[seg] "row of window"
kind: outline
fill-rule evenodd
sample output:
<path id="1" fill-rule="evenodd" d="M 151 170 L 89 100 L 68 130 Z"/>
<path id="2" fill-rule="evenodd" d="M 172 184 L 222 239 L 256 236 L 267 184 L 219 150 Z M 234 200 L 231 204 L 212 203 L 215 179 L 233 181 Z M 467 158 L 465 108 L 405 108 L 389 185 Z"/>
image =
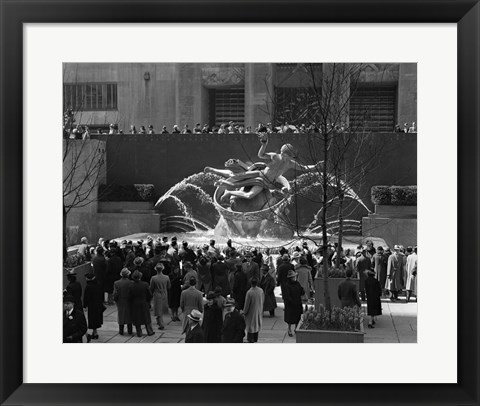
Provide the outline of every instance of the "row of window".
<path id="1" fill-rule="evenodd" d="M 350 128 L 360 128 L 371 131 L 393 131 L 396 120 L 396 86 L 392 85 L 359 86 L 352 95 L 349 105 Z M 274 95 L 275 101 L 274 121 L 278 124 L 286 122 L 296 125 L 319 122 L 318 109 L 314 108 L 319 101 L 312 88 L 290 88 L 276 87 Z M 76 111 L 114 110 L 118 109 L 117 83 L 80 83 L 64 85 L 64 109 L 71 108 Z M 240 125 L 245 125 L 245 92 L 243 87 L 223 89 L 209 89 L 209 125 L 213 127 L 232 121 Z"/>

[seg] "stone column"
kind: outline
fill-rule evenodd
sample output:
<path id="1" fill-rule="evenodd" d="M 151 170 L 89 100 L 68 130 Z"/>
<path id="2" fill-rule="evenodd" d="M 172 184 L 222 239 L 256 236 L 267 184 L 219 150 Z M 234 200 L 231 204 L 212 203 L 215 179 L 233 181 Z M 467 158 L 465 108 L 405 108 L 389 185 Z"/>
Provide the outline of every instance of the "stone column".
<path id="1" fill-rule="evenodd" d="M 405 122 L 408 123 L 409 128 L 412 124 L 412 122 L 417 122 L 417 63 L 402 63 L 399 67 L 398 94 L 398 111 L 397 121 L 402 129 Z"/>

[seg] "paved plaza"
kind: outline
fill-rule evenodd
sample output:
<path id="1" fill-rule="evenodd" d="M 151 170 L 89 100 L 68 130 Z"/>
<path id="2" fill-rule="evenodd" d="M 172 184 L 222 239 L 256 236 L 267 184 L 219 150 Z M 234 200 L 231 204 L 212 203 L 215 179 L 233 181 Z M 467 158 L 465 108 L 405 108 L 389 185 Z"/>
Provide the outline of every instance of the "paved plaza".
<path id="1" fill-rule="evenodd" d="M 396 302 L 392 302 L 388 299 L 382 299 L 382 316 L 379 316 L 374 329 L 368 329 L 365 319 L 365 343 L 417 343 L 417 302 L 405 303 L 405 298 Z M 182 322 L 173 322 L 168 315 L 164 316 L 165 330 L 158 330 L 152 313 L 153 326 L 155 334 L 148 337 L 143 326 L 144 337 L 139 337 L 125 333 L 122 337 L 118 332 L 116 305 L 109 305 L 104 314 L 104 324 L 98 331 L 99 339 L 90 341 L 93 343 L 183 343 L 186 335 L 182 335 Z M 280 288 L 276 287 L 275 293 L 278 307 L 275 311 L 275 317 L 269 317 L 268 311 L 264 313 L 262 330 L 259 335 L 259 343 L 295 343 L 295 336 L 291 337 L 287 336 L 287 326 L 283 319 L 284 307 L 280 294 Z M 362 305 L 366 313 L 366 301 Z"/>

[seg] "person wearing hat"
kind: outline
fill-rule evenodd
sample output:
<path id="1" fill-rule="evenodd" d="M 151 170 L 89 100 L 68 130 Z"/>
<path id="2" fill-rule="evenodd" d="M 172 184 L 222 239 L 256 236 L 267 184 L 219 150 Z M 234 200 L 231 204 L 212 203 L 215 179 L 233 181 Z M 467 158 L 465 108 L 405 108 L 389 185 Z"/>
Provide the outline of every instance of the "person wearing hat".
<path id="1" fill-rule="evenodd" d="M 302 301 L 302 297 L 305 293 L 300 283 L 296 280 L 297 274 L 294 270 L 290 269 L 287 275 L 287 283 L 284 284 L 282 292 L 282 296 L 284 301 L 284 320 L 288 326 L 287 333 L 291 338 L 293 335 L 291 329 L 291 325 L 295 325 L 295 331 L 299 322 L 303 312 Z"/>
<path id="2" fill-rule="evenodd" d="M 390 300 L 394 301 L 398 300 L 398 294 L 403 288 L 404 257 L 404 256 L 400 251 L 400 246 L 395 244 L 394 249 L 394 253 L 388 257 L 387 268 L 387 279 L 385 288 L 391 292 Z"/>
<path id="3" fill-rule="evenodd" d="M 78 249 L 77 254 L 82 257 L 86 260 L 90 260 L 92 258 L 89 258 L 88 241 L 87 237 L 82 237 L 81 239 L 81 243 Z"/>
<path id="4" fill-rule="evenodd" d="M 346 269 L 346 279 L 339 284 L 337 292 L 338 297 L 341 302 L 341 307 L 352 307 L 356 306 L 361 307 L 361 302 L 360 302 L 356 286 L 356 284 L 351 280 L 353 273 L 350 269 Z"/>
<path id="5" fill-rule="evenodd" d="M 133 334 L 133 329 L 131 315 L 130 291 L 133 281 L 129 277 L 131 273 L 128 268 L 123 268 L 120 273 L 121 279 L 114 282 L 114 289 L 113 298 L 116 304 L 117 308 L 117 320 L 119 327 L 119 334 L 124 336 L 124 325 L 127 324 L 127 330 L 128 334 Z"/>
<path id="6" fill-rule="evenodd" d="M 305 310 L 308 310 L 308 304 L 309 296 L 310 292 L 314 290 L 314 286 L 312 276 L 311 268 L 308 266 L 306 257 L 302 255 L 298 258 L 298 262 L 295 266 L 295 271 L 297 274 L 297 279 L 300 284 L 305 292 L 302 296 L 302 302 L 305 307 Z"/>
<path id="7" fill-rule="evenodd" d="M 166 125 L 163 125 L 162 127 L 161 134 L 168 134 L 169 132 Z"/>
<path id="8" fill-rule="evenodd" d="M 304 241 L 302 244 L 302 253 L 305 257 L 307 261 L 308 266 L 310 266 L 312 270 L 313 269 L 315 265 L 314 258 L 313 260 L 313 255 L 308 245 L 307 241 Z"/>
<path id="9" fill-rule="evenodd" d="M 198 281 L 197 286 L 200 291 L 207 293 L 211 290 L 212 286 L 211 263 L 208 257 L 204 256 L 200 256 L 198 261 L 197 266 Z"/>
<path id="10" fill-rule="evenodd" d="M 170 290 L 171 286 L 170 280 L 168 276 L 164 274 L 165 267 L 160 261 L 155 267 L 157 274 L 151 278 L 150 283 L 150 290 L 153 295 L 153 302 L 154 314 L 156 318 L 157 324 L 159 329 L 162 330 L 165 328 L 163 320 L 163 315 L 168 313 L 168 291 Z"/>
<path id="11" fill-rule="evenodd" d="M 361 300 L 364 301 L 366 300 L 365 285 L 365 281 L 367 277 L 367 272 L 372 266 L 370 259 L 366 255 L 366 251 L 363 249 L 357 252 L 357 257 L 355 261 L 355 269 L 359 276 L 360 280 L 359 293 L 360 291 Z"/>
<path id="12" fill-rule="evenodd" d="M 406 287 L 405 285 L 406 293 L 406 302 L 408 303 L 413 292 L 414 296 L 417 301 L 417 288 L 416 284 L 417 272 L 417 247 L 413 248 L 414 247 L 408 247 L 407 252 L 411 251 L 407 258 L 406 265 Z"/>
<path id="13" fill-rule="evenodd" d="M 92 334 L 87 336 L 87 342 L 91 339 L 97 339 L 99 338 L 97 329 L 101 327 L 103 323 L 103 313 L 106 308 L 103 303 L 103 297 L 104 299 L 103 291 L 96 279 L 93 273 L 85 274 L 86 282 L 86 286 L 84 294 L 83 305 L 85 309 L 87 309 L 88 328 L 92 330 Z"/>
<path id="14" fill-rule="evenodd" d="M 180 307 L 183 313 L 183 317 L 182 334 L 186 332 L 187 328 L 188 319 L 187 315 L 191 313 L 191 311 L 195 309 L 203 313 L 203 296 L 201 292 L 195 288 L 197 281 L 193 276 L 189 280 L 189 287 L 182 291 L 180 298 Z"/>
<path id="15" fill-rule="evenodd" d="M 221 332 L 223 321 L 223 311 L 222 307 L 219 307 L 216 301 L 216 296 L 213 291 L 209 291 L 206 297 L 207 301 L 204 307 L 204 311 L 202 327 L 204 331 L 205 337 L 205 342 L 212 343 L 217 343 L 221 342 Z"/>
<path id="16" fill-rule="evenodd" d="M 385 287 L 387 276 L 387 266 L 388 258 L 384 251 L 383 246 L 377 246 L 376 252 L 373 256 L 372 265 L 374 269 L 377 280 L 379 280 L 382 291 L 382 297 L 385 293 Z"/>
<path id="17" fill-rule="evenodd" d="M 133 259 L 133 264 L 129 269 L 132 273 L 136 270 L 138 270 L 142 275 L 142 281 L 147 282 L 145 283 L 150 283 L 151 276 L 155 273 L 154 270 L 151 270 L 151 264 L 147 264 L 142 256 L 138 256 Z"/>
<path id="18" fill-rule="evenodd" d="M 93 274 L 94 274 L 98 284 L 101 288 L 104 293 L 104 286 L 106 278 L 106 259 L 104 255 L 105 249 L 100 245 L 95 248 L 95 254 L 92 259 L 91 263 L 92 269 Z M 102 245 L 104 241 L 102 238 Z"/>
<path id="19" fill-rule="evenodd" d="M 291 264 L 289 255 L 286 252 L 282 257 L 282 261 L 277 267 L 277 286 L 281 286 L 282 296 L 283 294 L 283 288 L 285 284 L 287 284 L 288 280 L 287 276 L 290 270 L 294 271 L 294 266 L 295 265 Z"/>
<path id="20" fill-rule="evenodd" d="M 248 289 L 251 285 L 251 281 L 254 276 L 258 279 L 256 280 L 260 279 L 260 272 L 259 267 L 257 263 L 253 261 L 253 255 L 251 251 L 247 251 L 245 254 L 246 261 L 242 264 L 242 269 L 245 274 L 247 277 Z"/>
<path id="21" fill-rule="evenodd" d="M 83 312 L 80 308 L 76 308 L 75 301 L 74 297 L 68 294 L 63 297 L 63 343 L 82 343 L 82 339 L 83 335 L 87 332 L 87 323 Z"/>
<path id="22" fill-rule="evenodd" d="M 148 336 L 154 335 L 151 323 L 150 304 L 152 297 L 148 283 L 142 281 L 142 276 L 141 271 L 135 270 L 132 275 L 133 283 L 130 288 L 130 295 L 132 324 L 135 325 L 137 336 L 141 338 L 143 334 L 142 329 L 142 325 L 145 325 Z"/>
<path id="23" fill-rule="evenodd" d="M 187 241 L 183 241 L 180 249 L 178 254 L 182 263 L 189 262 L 192 264 L 196 264 L 197 257 L 194 251 L 188 246 L 188 242 Z"/>
<path id="24" fill-rule="evenodd" d="M 148 127 L 148 134 L 155 134 L 155 132 L 154 128 L 152 124 L 151 123 Z"/>
<path id="25" fill-rule="evenodd" d="M 188 323 L 187 331 L 186 332 L 185 343 L 201 343 L 205 342 L 204 332 L 200 324 L 202 320 L 202 314 L 199 310 L 194 309 L 187 315 Z"/>
<path id="26" fill-rule="evenodd" d="M 262 276 L 259 287 L 264 291 L 264 303 L 263 312 L 268 311 L 271 317 L 275 317 L 275 309 L 277 306 L 276 300 L 274 292 L 275 286 L 275 281 L 270 273 L 268 265 L 264 264 L 261 268 Z"/>
<path id="27" fill-rule="evenodd" d="M 115 241 L 112 247 L 108 252 L 108 256 L 106 259 L 106 275 L 104 289 L 107 294 L 107 304 L 111 305 L 115 304 L 113 297 L 114 282 L 119 280 L 121 271 L 123 267 L 122 261 L 118 254 L 118 250 Z"/>
<path id="28" fill-rule="evenodd" d="M 224 304 L 224 308 L 225 316 L 222 328 L 221 337 L 222 343 L 242 343 L 245 335 L 246 324 L 245 323 L 245 319 L 236 308 L 236 304 L 234 299 L 228 298 Z"/>
<path id="29" fill-rule="evenodd" d="M 264 292 L 258 285 L 258 279 L 254 276 L 251 281 L 251 286 L 246 294 L 243 312 L 245 319 L 247 334 L 247 341 L 250 343 L 254 343 L 258 341 L 258 336 L 262 326 L 264 299 Z"/>
<path id="30" fill-rule="evenodd" d="M 367 296 L 367 315 L 371 317 L 368 324 L 368 328 L 374 328 L 376 321 L 376 316 L 381 315 L 382 313 L 381 303 L 382 289 L 379 281 L 375 277 L 375 270 L 368 270 L 367 272 L 368 276 L 365 282 L 365 288 Z"/>
<path id="31" fill-rule="evenodd" d="M 82 298 L 82 288 L 81 284 L 77 281 L 76 272 L 72 269 L 67 270 L 67 271 L 66 277 L 69 282 L 65 289 L 68 295 L 72 295 L 75 301 L 75 305 L 77 309 L 83 309 Z"/>

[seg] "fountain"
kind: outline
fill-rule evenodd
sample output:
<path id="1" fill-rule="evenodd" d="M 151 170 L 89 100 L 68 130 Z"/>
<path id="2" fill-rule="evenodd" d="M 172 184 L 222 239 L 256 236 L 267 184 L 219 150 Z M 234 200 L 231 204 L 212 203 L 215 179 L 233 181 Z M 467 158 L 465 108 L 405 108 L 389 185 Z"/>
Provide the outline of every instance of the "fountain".
<path id="1" fill-rule="evenodd" d="M 321 189 L 322 185 L 318 173 L 314 173 L 315 166 L 300 165 L 292 157 L 293 146 L 285 144 L 280 154 L 268 154 L 268 158 L 273 155 L 278 156 L 277 161 L 284 165 L 279 169 L 272 157 L 272 163 L 253 163 L 247 164 L 238 159 L 230 159 L 225 162 L 225 169 L 205 168 L 204 172 L 194 174 L 173 185 L 156 203 L 157 208 L 171 198 L 182 215 L 168 217 L 181 231 L 207 231 L 216 237 L 235 238 L 247 241 L 251 239 L 260 240 L 293 240 L 295 227 L 287 218 L 296 195 L 300 195 Z M 349 186 L 342 182 L 345 197 L 354 200 L 370 212 L 367 206 Z M 293 164 L 297 168 L 311 171 L 300 175 L 290 182 L 282 175 L 287 169 L 293 169 Z M 320 210 L 307 227 L 307 232 L 319 229 L 315 226 Z M 328 183 L 333 186 L 335 178 L 328 173 Z M 260 137 L 262 145 L 259 156 L 266 145 L 265 138 Z M 194 204 L 186 204 L 186 196 L 194 200 Z M 274 172 L 274 176 L 265 176 Z"/>

